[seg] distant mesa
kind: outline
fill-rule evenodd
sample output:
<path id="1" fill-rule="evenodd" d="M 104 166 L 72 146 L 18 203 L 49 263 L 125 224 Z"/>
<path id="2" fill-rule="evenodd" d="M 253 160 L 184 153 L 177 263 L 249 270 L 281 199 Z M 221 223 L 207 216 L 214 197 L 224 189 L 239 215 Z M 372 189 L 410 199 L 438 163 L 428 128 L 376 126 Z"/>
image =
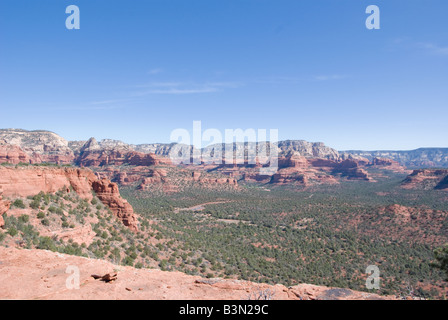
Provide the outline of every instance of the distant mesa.
<path id="1" fill-rule="evenodd" d="M 448 167 L 448 149 L 434 148 L 419 149 L 412 151 L 353 151 L 339 152 L 321 142 L 309 142 L 302 140 L 287 140 L 276 143 L 234 143 L 230 145 L 217 144 L 198 150 L 191 146 L 184 146 L 191 156 L 198 152 L 204 155 L 212 155 L 218 150 L 230 147 L 235 155 L 244 155 L 233 163 L 215 164 L 203 163 L 177 166 L 171 161 L 169 156 L 178 145 L 174 143 L 168 144 L 158 143 L 134 145 L 117 140 L 105 139 L 98 141 L 94 138 L 84 141 L 67 141 L 53 132 L 40 130 L 32 131 L 17 129 L 2 129 L 0 133 L 0 163 L 18 164 L 22 163 L 33 164 L 45 163 L 68 164 L 77 166 L 94 168 L 98 175 L 123 185 L 138 184 L 140 190 L 155 184 L 163 185 L 165 190 L 175 192 L 181 184 L 190 181 L 207 185 L 225 185 L 238 187 L 238 181 L 279 184 L 297 184 L 306 186 L 316 184 L 337 184 L 341 179 L 354 180 L 375 181 L 370 170 L 375 168 L 398 173 L 407 173 L 407 167 Z M 259 161 L 253 161 L 252 155 L 259 151 L 274 150 L 278 151 L 278 170 L 270 175 L 260 174 L 260 168 L 266 165 Z M 444 189 L 447 183 L 441 180 L 438 189 Z M 181 181 L 173 181 L 174 170 Z"/>
<path id="2" fill-rule="evenodd" d="M 432 167 L 436 168 L 441 167 L 448 167 L 448 148 L 418 148 L 420 149 L 405 151 L 362 151 L 356 150 L 346 151 L 343 153 L 364 157 L 370 160 L 374 158 L 385 158 L 393 160 L 406 167 L 415 169 L 420 168 L 428 168 Z"/>
<path id="3" fill-rule="evenodd" d="M 68 146 L 68 142 L 64 139 L 53 132 L 40 130 L 32 131 L 27 131 L 19 129 L 0 129 L 0 158 L 4 162 L 14 163 L 16 162 L 37 163 L 48 162 L 62 164 L 69 164 L 73 162 L 74 158 L 73 152 Z M 19 147 L 20 149 L 10 147 L 12 146 Z"/>

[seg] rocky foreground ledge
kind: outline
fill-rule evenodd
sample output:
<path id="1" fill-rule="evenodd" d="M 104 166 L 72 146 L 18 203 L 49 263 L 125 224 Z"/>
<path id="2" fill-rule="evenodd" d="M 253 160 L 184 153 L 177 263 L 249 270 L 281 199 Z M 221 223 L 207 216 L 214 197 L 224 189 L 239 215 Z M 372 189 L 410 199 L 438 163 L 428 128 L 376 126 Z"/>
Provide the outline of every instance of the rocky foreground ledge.
<path id="1" fill-rule="evenodd" d="M 167 300 L 246 300 L 266 297 L 273 300 L 394 300 L 393 296 L 383 296 L 346 289 L 332 288 L 303 284 L 292 287 L 276 285 L 259 284 L 247 281 L 216 279 L 207 279 L 178 272 L 170 272 L 153 269 L 137 269 L 132 267 L 118 266 L 106 261 L 61 254 L 43 250 L 30 250 L 0 247 L 0 299 L 47 300 L 81 299 L 90 300 L 128 300 L 132 299 Z M 73 266 L 79 269 L 79 289 L 70 289 Z M 107 275 L 116 274 L 116 280 L 108 282 L 97 279 L 91 275 Z"/>

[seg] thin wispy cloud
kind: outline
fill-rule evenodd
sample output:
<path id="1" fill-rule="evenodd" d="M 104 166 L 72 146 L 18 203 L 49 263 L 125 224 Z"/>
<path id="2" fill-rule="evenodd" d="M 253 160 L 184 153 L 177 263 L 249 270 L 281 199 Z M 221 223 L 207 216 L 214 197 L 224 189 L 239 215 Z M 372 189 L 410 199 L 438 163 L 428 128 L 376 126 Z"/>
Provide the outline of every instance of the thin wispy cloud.
<path id="1" fill-rule="evenodd" d="M 342 75 L 334 74 L 332 75 L 322 75 L 314 76 L 313 79 L 317 81 L 324 81 L 337 80 L 346 79 L 347 77 L 346 75 Z"/>
<path id="2" fill-rule="evenodd" d="M 437 45 L 433 43 L 419 43 L 418 45 L 423 48 L 429 50 L 430 53 L 437 55 L 447 55 L 448 57 L 448 47 L 444 47 Z"/>
<path id="3" fill-rule="evenodd" d="M 448 46 L 442 46 L 433 42 L 419 42 L 412 39 L 408 37 L 401 38 L 397 38 L 392 41 L 387 49 L 395 51 L 398 50 L 414 51 L 419 50 L 417 51 L 422 51 L 428 54 L 442 56 L 448 56 Z"/>
<path id="4" fill-rule="evenodd" d="M 196 94 L 210 93 L 223 91 L 225 89 L 233 88 L 237 88 L 243 85 L 243 84 L 236 82 L 206 82 L 202 83 L 180 82 L 154 82 L 143 85 L 139 85 L 135 87 L 138 88 L 145 89 L 133 93 L 132 96 L 143 96 L 153 94 L 177 95 Z"/>
<path id="5" fill-rule="evenodd" d="M 270 76 L 268 77 L 262 77 L 255 80 L 252 82 L 263 84 L 271 84 L 275 85 L 280 84 L 280 85 L 297 84 L 305 80 L 304 79 L 304 78 L 297 77 L 283 76 Z"/>
<path id="6" fill-rule="evenodd" d="M 143 96 L 145 94 L 162 94 L 173 95 L 194 94 L 207 93 L 216 92 L 219 90 L 218 89 L 210 87 L 205 87 L 201 88 L 183 89 L 177 88 L 157 89 L 147 90 L 149 91 L 143 92 L 142 91 Z"/>
<path id="7" fill-rule="evenodd" d="M 108 100 L 101 100 L 88 102 L 84 104 L 60 107 L 56 108 L 58 110 L 77 110 L 81 111 L 84 110 L 110 110 L 121 109 L 127 107 L 136 100 L 130 99 L 110 99 Z"/>
<path id="8" fill-rule="evenodd" d="M 90 105 L 107 105 L 120 103 L 127 102 L 130 100 L 128 99 L 110 99 L 112 100 L 108 100 L 96 101 L 90 102 Z"/>
<path id="9" fill-rule="evenodd" d="M 163 72 L 163 69 L 159 68 L 154 68 L 156 69 L 152 69 L 148 71 L 148 74 L 153 75 L 159 74 Z"/>
<path id="10" fill-rule="evenodd" d="M 50 108 L 48 109 L 62 111 L 60 110 L 71 111 L 78 111 L 99 110 L 108 110 L 121 109 L 125 107 L 125 105 L 96 105 L 88 104 L 86 105 L 76 105 L 72 106 L 56 107 L 55 108 L 49 107 Z"/>

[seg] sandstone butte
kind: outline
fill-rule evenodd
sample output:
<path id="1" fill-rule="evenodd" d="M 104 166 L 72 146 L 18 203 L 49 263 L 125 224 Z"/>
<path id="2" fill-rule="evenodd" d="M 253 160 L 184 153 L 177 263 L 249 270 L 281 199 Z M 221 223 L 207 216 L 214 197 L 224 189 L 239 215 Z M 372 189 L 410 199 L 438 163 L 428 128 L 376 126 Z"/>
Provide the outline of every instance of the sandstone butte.
<path id="1" fill-rule="evenodd" d="M 1 286 L 0 299 L 51 300 L 70 300 L 74 299 L 89 300 L 135 300 L 139 299 L 152 300 L 244 300 L 255 299 L 265 292 L 273 300 L 389 300 L 398 299 L 394 296 L 381 296 L 372 293 L 304 284 L 288 287 L 279 284 L 275 285 L 261 284 L 241 280 L 208 279 L 176 272 L 163 271 L 156 269 L 138 269 L 131 267 L 115 265 L 108 261 L 92 259 L 56 253 L 44 250 L 32 250 L 0 247 L 1 266 L 0 279 Z M 67 287 L 67 280 L 70 275 L 67 271 L 69 266 L 74 266 L 78 268 L 80 273 L 79 289 Z M 118 279 L 108 283 L 94 279 L 93 275 L 116 274 Z"/>
<path id="2" fill-rule="evenodd" d="M 402 183 L 402 188 L 406 189 L 425 188 L 445 190 L 448 190 L 448 169 L 416 169 L 409 175 L 406 178 Z"/>
<path id="3" fill-rule="evenodd" d="M 133 231 L 137 231 L 137 220 L 132 207 L 128 202 L 121 197 L 117 185 L 111 182 L 107 179 L 99 179 L 90 169 L 74 168 L 30 167 L 0 167 L 0 188 L 2 191 L 2 198 L 7 197 L 12 198 L 33 196 L 41 192 L 48 193 L 54 193 L 64 188 L 69 191 L 70 187 L 82 198 L 90 201 L 93 197 L 92 191 L 96 193 L 98 198 L 105 205 L 110 208 L 114 215 Z M 0 200 L 0 216 L 3 212 L 4 208 L 9 206 L 7 202 Z"/>

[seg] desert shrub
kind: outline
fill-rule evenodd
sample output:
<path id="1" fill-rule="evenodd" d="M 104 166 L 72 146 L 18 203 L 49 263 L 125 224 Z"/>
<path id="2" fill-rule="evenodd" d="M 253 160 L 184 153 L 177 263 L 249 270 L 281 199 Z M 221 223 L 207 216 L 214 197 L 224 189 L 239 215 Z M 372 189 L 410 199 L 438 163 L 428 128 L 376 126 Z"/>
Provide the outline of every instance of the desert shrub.
<path id="1" fill-rule="evenodd" d="M 14 206 L 21 209 L 25 209 L 25 205 L 22 199 L 16 199 L 12 204 L 12 206 Z"/>
<path id="2" fill-rule="evenodd" d="M 160 261 L 159 266 L 162 271 L 166 271 L 168 268 L 168 261 L 166 259 L 162 259 L 164 260 Z"/>
<path id="3" fill-rule="evenodd" d="M 1 163 L 0 165 L 3 166 L 7 167 L 11 166 L 15 166 L 14 165 L 9 163 L 3 162 L 5 163 Z"/>
<path id="4" fill-rule="evenodd" d="M 63 214 L 63 210 L 60 208 L 54 206 L 50 206 L 48 209 L 49 212 L 54 213 L 61 215 Z"/>
<path id="5" fill-rule="evenodd" d="M 40 201 L 34 200 L 30 203 L 29 207 L 30 205 L 30 208 L 34 209 L 38 209 L 40 206 Z"/>
<path id="6" fill-rule="evenodd" d="M 19 222 L 25 223 L 29 222 L 29 216 L 27 215 L 22 215 L 18 218 Z"/>
<path id="7" fill-rule="evenodd" d="M 83 251 L 82 250 L 77 244 L 78 243 L 71 243 L 67 245 L 60 250 L 61 252 L 66 254 L 73 255 L 81 256 L 83 255 Z"/>
<path id="8" fill-rule="evenodd" d="M 122 263 L 127 266 L 134 266 L 134 259 L 131 258 L 133 257 L 127 256 L 123 259 L 123 262 Z"/>
<path id="9" fill-rule="evenodd" d="M 49 194 L 44 194 L 43 196 L 45 205 L 49 205 L 50 201 L 51 198 Z"/>
<path id="10" fill-rule="evenodd" d="M 27 163 L 21 162 L 17 164 L 16 167 L 16 168 L 21 167 L 27 167 L 31 164 Z"/>
<path id="11" fill-rule="evenodd" d="M 18 234 L 18 230 L 13 226 L 8 229 L 8 234 L 12 236 L 13 237 L 17 235 Z"/>
<path id="12" fill-rule="evenodd" d="M 39 237 L 39 242 L 37 248 L 40 249 L 46 250 L 57 251 L 57 248 L 55 244 L 53 239 L 49 237 Z"/>
<path id="13" fill-rule="evenodd" d="M 50 206 L 48 209 L 49 212 L 51 213 L 55 213 L 57 209 L 55 206 Z"/>

